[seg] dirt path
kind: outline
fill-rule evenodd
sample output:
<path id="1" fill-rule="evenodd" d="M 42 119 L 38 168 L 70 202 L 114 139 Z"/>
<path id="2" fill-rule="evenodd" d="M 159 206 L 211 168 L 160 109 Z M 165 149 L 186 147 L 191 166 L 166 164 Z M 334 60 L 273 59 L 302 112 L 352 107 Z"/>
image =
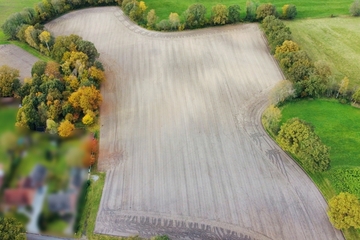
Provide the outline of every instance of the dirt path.
<path id="1" fill-rule="evenodd" d="M 18 47 L 14 45 L 6 44 L 8 45 L 0 45 L 0 66 L 5 65 L 7 65 L 20 71 L 20 79 L 22 82 L 24 78 L 28 78 L 31 77 L 31 69 L 33 65 L 39 59 L 34 56 L 19 47 Z"/>
<path id="2" fill-rule="evenodd" d="M 273 59 L 269 54 L 261 32 L 256 24 L 239 25 L 175 33 L 163 33 L 147 31 L 129 22 L 119 9 L 113 7 L 80 10 L 64 16 L 46 25 L 55 35 L 76 33 L 95 44 L 106 67 L 108 80 L 102 88 L 104 99 L 101 114 L 100 168 L 108 172 L 96 224 L 95 232 L 125 236 L 138 234 L 145 237 L 166 233 L 173 239 L 343 239 L 342 234 L 331 226 L 326 215 L 326 203 L 314 185 L 295 163 L 284 154 L 266 135 L 260 125 L 260 114 L 266 104 L 266 93 L 282 76 Z"/>

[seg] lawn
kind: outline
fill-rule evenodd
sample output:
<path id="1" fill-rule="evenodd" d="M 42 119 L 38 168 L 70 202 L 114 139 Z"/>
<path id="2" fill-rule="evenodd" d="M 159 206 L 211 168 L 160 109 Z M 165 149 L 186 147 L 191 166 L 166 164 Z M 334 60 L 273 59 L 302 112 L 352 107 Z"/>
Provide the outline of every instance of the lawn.
<path id="1" fill-rule="evenodd" d="M 339 103 L 335 100 L 315 100 L 305 101 L 287 103 L 282 109 L 283 121 L 285 121 L 290 118 L 297 117 L 311 123 L 315 126 L 315 131 L 326 145 L 331 147 L 331 165 L 333 168 L 347 166 L 351 167 L 356 166 L 360 166 L 360 161 L 358 157 L 360 154 L 360 136 L 359 138 L 360 126 L 359 120 L 360 118 L 360 110 L 349 105 L 344 105 Z"/>
<path id="2" fill-rule="evenodd" d="M 266 3 L 270 2 L 274 3 L 280 13 L 283 5 L 288 4 L 294 4 L 297 8 L 298 14 L 297 18 L 321 18 L 328 17 L 332 14 L 337 15 L 349 15 L 349 8 L 353 0 L 322 0 L 318 1 L 302 0 L 294 0 L 290 1 L 286 0 L 272 1 L 261 0 L 259 1 L 255 1 L 253 2 Z M 177 12 L 180 16 L 192 3 L 200 3 L 204 4 L 207 9 L 208 16 L 210 17 L 211 7 L 219 3 L 224 4 L 227 6 L 234 4 L 238 4 L 241 9 L 241 18 L 245 18 L 246 8 L 246 0 L 239 0 L 241 1 L 233 0 L 188 0 L 184 1 L 170 0 L 163 1 L 151 0 L 144 0 L 149 9 L 154 9 L 159 17 L 160 20 L 168 18 L 170 12 Z"/>
<path id="3" fill-rule="evenodd" d="M 304 100 L 288 103 L 282 107 L 282 122 L 294 117 L 297 117 L 310 123 L 315 127 L 315 131 L 324 143 L 331 148 L 330 152 L 331 166 L 330 170 L 323 173 L 313 174 L 309 174 L 317 185 L 327 200 L 339 193 L 343 191 L 353 193 L 360 199 L 360 161 L 358 157 L 360 154 L 360 137 L 359 139 L 360 125 L 358 119 L 360 119 L 360 109 L 348 105 L 344 105 L 335 100 L 323 99 L 317 100 Z M 347 239 L 360 239 L 360 230 L 356 231 L 352 229 L 344 232 Z"/>
<path id="4" fill-rule="evenodd" d="M 360 18 L 346 17 L 342 17 L 340 18 L 314 19 L 292 21 L 286 22 L 292 32 L 294 41 L 298 43 L 309 55 L 314 61 L 323 60 L 327 62 L 331 65 L 337 81 L 340 81 L 344 76 L 348 76 L 350 81 L 350 86 L 360 86 L 360 79 L 359 75 L 360 69 L 360 47 L 358 39 L 360 39 Z"/>

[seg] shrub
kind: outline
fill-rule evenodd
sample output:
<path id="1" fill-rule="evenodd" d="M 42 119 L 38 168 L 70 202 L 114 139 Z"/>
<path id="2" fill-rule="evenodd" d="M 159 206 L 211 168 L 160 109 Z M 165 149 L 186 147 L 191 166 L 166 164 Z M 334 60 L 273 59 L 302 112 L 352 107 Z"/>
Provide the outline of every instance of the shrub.
<path id="1" fill-rule="evenodd" d="M 258 4 L 251 1 L 247 1 L 246 4 L 246 15 L 245 20 L 248 21 L 252 22 L 255 21 L 256 17 L 256 10 L 258 6 Z"/>
<path id="2" fill-rule="evenodd" d="M 279 129 L 279 125 L 281 118 L 281 113 L 280 109 L 274 106 L 275 105 L 271 105 L 263 112 L 262 122 L 265 128 L 271 132 L 276 135 L 278 133 Z"/>
<path id="3" fill-rule="evenodd" d="M 259 20 L 263 20 L 265 17 L 270 16 L 277 16 L 276 8 L 275 5 L 274 5 L 270 3 L 265 3 L 267 4 L 261 4 L 256 10 L 256 19 Z"/>
<path id="4" fill-rule="evenodd" d="M 180 24 L 180 19 L 178 14 L 176 13 L 170 13 L 169 17 L 169 21 L 171 30 L 177 30 L 179 28 Z"/>
<path id="5" fill-rule="evenodd" d="M 229 23 L 233 23 L 240 22 L 240 6 L 236 4 L 234 5 L 229 6 L 228 10 L 229 14 L 228 21 Z"/>
<path id="6" fill-rule="evenodd" d="M 327 213 L 331 222 L 335 228 L 340 229 L 347 229 L 351 227 L 360 228 L 360 205 L 359 201 L 356 196 L 346 192 L 341 192 L 340 194 L 330 199 L 329 204 L 328 212 Z"/>
<path id="7" fill-rule="evenodd" d="M 355 0 L 351 5 L 349 11 L 351 15 L 352 16 L 360 16 L 360 2 L 359 0 Z"/>
<path id="8" fill-rule="evenodd" d="M 296 17 L 297 13 L 296 6 L 291 4 L 289 5 L 287 4 L 282 7 L 282 17 L 285 19 L 294 19 Z"/>
<path id="9" fill-rule="evenodd" d="M 171 24 L 169 20 L 166 20 L 164 19 L 162 20 L 157 24 L 156 25 L 157 30 L 164 31 L 169 31 L 171 28 Z"/>
<path id="10" fill-rule="evenodd" d="M 196 3 L 192 5 L 184 12 L 185 23 L 185 27 L 193 29 L 194 28 L 198 28 L 203 26 L 206 24 L 206 20 L 205 16 L 206 12 L 206 8 L 203 4 L 197 3 Z"/>
<path id="11" fill-rule="evenodd" d="M 310 124 L 304 121 L 297 118 L 293 118 L 288 120 L 282 125 L 276 140 L 283 149 L 297 156 L 302 164 L 304 168 L 311 172 L 321 172 L 327 170 L 330 166 L 330 159 L 329 148 L 321 142 L 320 138 L 315 134 L 314 129 Z"/>
<path id="12" fill-rule="evenodd" d="M 211 20 L 214 25 L 223 25 L 228 21 L 229 11 L 227 7 L 225 5 L 221 4 L 218 4 L 212 7 L 212 9 Z"/>
<path id="13" fill-rule="evenodd" d="M 154 29 L 158 18 L 154 9 L 152 9 L 148 12 L 147 17 L 147 25 L 148 29 Z"/>

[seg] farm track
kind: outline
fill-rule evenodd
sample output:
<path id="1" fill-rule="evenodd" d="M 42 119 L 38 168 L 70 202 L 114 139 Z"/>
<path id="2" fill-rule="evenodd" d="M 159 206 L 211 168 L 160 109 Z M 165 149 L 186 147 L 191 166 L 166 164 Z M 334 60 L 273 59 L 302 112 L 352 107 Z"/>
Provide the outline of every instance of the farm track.
<path id="1" fill-rule="evenodd" d="M 101 87 L 104 100 L 101 110 L 101 125 L 99 167 L 107 173 L 95 229 L 96 233 L 126 236 L 138 234 L 145 237 L 167 233 L 172 239 L 342 239 L 342 234 L 331 226 L 326 215 L 326 203 L 317 188 L 307 176 L 265 133 L 260 122 L 261 113 L 267 104 L 267 90 L 283 78 L 274 60 L 269 54 L 261 32 L 256 24 L 237 25 L 173 33 L 160 33 L 142 29 L 130 22 L 117 7 L 83 9 L 63 16 L 45 25 L 56 35 L 77 34 L 94 43 L 101 54 L 101 60 L 106 68 L 107 82 Z"/>
<path id="2" fill-rule="evenodd" d="M 20 74 L 20 80 L 23 81 L 25 77 L 26 78 L 30 78 L 31 76 L 31 69 L 34 63 L 39 60 L 38 58 L 32 55 L 19 47 L 18 47 L 14 45 L 7 44 L 5 45 L 0 45 L 0 66 L 5 65 L 7 65 L 11 67 L 19 70 Z"/>

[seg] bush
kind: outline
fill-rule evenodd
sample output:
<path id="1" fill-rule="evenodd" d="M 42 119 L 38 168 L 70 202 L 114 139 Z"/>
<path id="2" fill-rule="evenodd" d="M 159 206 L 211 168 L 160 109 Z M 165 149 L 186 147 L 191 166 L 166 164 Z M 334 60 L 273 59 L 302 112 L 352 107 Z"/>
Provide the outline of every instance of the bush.
<path id="1" fill-rule="evenodd" d="M 289 5 L 287 4 L 282 7 L 282 17 L 285 19 L 294 19 L 296 17 L 297 13 L 296 6 L 291 4 Z"/>
<path id="2" fill-rule="evenodd" d="M 279 124 L 282 116 L 281 113 L 280 109 L 274 106 L 275 105 L 271 105 L 263 112 L 262 122 L 265 128 L 266 129 L 275 135 L 277 135 L 277 134 L 279 130 Z"/>
<path id="3" fill-rule="evenodd" d="M 214 25 L 223 25 L 228 21 L 229 11 L 227 7 L 225 5 L 221 4 L 218 4 L 212 7 L 211 20 Z"/>
<path id="4" fill-rule="evenodd" d="M 246 4 L 246 15 L 245 20 L 251 22 L 255 21 L 256 17 L 256 10 L 258 6 L 258 4 L 251 1 L 247 1 Z"/>
<path id="5" fill-rule="evenodd" d="M 329 148 L 321 142 L 320 138 L 315 134 L 314 129 L 310 124 L 304 121 L 297 118 L 293 118 L 288 120 L 282 125 L 276 140 L 283 149 L 297 156 L 302 164 L 304 168 L 311 172 L 322 172 L 326 170 L 330 167 L 330 159 Z"/>
<path id="6" fill-rule="evenodd" d="M 171 28 L 171 24 L 169 20 L 166 20 L 164 19 L 162 20 L 157 24 L 156 25 L 157 30 L 164 31 L 169 31 Z"/>
<path id="7" fill-rule="evenodd" d="M 349 11 L 351 15 L 352 16 L 360 16 L 360 2 L 359 0 L 355 0 L 351 5 Z"/>
<path id="8" fill-rule="evenodd" d="M 192 5 L 184 12 L 185 23 L 185 27 L 188 28 L 192 29 L 201 27 L 205 25 L 206 24 L 206 20 L 205 16 L 206 12 L 206 8 L 203 4 L 197 3 L 196 3 Z"/>
<path id="9" fill-rule="evenodd" d="M 277 14 L 276 9 L 275 5 L 274 5 L 270 3 L 265 3 L 267 4 L 261 4 L 256 10 L 256 19 L 258 20 L 262 20 L 268 16 L 275 16 L 276 18 Z"/>
<path id="10" fill-rule="evenodd" d="M 347 229 L 351 227 L 360 228 L 360 205 L 359 201 L 356 196 L 346 192 L 341 192 L 340 194 L 330 199 L 329 204 L 328 212 L 327 213 L 331 222 L 335 228 L 340 229 Z"/>
<path id="11" fill-rule="evenodd" d="M 229 6 L 228 10 L 229 14 L 228 21 L 230 23 L 235 23 L 240 22 L 240 6 L 236 4 L 237 5 L 233 5 Z"/>

